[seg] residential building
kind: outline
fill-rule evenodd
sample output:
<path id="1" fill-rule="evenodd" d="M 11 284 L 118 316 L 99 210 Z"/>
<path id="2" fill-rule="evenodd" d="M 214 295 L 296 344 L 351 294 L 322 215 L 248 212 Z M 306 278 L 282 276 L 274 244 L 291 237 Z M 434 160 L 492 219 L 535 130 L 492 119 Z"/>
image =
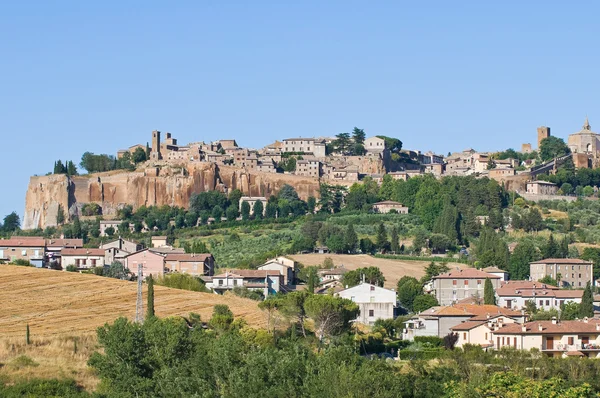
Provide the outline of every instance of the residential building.
<path id="1" fill-rule="evenodd" d="M 378 213 L 389 213 L 393 210 L 398 213 L 403 214 L 408 214 L 408 207 L 405 206 L 398 202 L 389 200 L 385 201 L 378 202 L 373 204 L 373 210 Z"/>
<path id="2" fill-rule="evenodd" d="M 506 282 L 508 279 L 508 272 L 499 268 L 494 266 L 490 266 L 490 267 L 483 268 L 482 271 L 485 272 L 489 274 L 495 275 L 501 278 L 501 282 Z"/>
<path id="3" fill-rule="evenodd" d="M 112 228 L 113 229 L 113 233 L 118 233 L 119 231 L 119 227 L 122 222 L 123 221 L 117 220 L 101 220 L 100 223 L 100 237 L 104 237 L 109 235 L 105 232 L 108 228 Z"/>
<path id="4" fill-rule="evenodd" d="M 167 236 L 152 236 L 151 239 L 152 248 L 157 248 L 169 246 L 167 242 L 168 239 Z"/>
<path id="5" fill-rule="evenodd" d="M 343 265 L 338 267 L 330 269 L 322 269 L 318 271 L 318 276 L 319 274 L 320 281 L 327 281 L 336 280 L 341 281 L 342 278 L 344 274 L 348 272 L 348 269 L 343 266 Z"/>
<path id="6" fill-rule="evenodd" d="M 256 290 L 262 292 L 265 298 L 269 295 L 278 293 L 281 289 L 283 282 L 283 277 L 278 270 L 230 270 L 218 275 L 214 275 L 211 282 L 207 283 L 207 288 L 212 288 L 215 293 L 222 294 L 226 291 L 234 289 L 236 287 L 244 287 L 252 290 Z"/>
<path id="7" fill-rule="evenodd" d="M 275 165 L 272 159 L 265 159 L 267 160 L 262 160 L 258 161 L 256 168 L 257 171 L 271 173 L 276 173 L 276 170 Z"/>
<path id="8" fill-rule="evenodd" d="M 254 206 L 255 202 L 260 201 L 263 203 L 263 215 L 265 214 L 267 202 L 267 198 L 265 197 L 260 197 L 242 196 L 239 201 L 239 210 L 241 213 L 241 207 L 243 202 L 247 202 L 250 206 L 250 215 L 254 215 Z"/>
<path id="9" fill-rule="evenodd" d="M 560 309 L 561 305 L 572 302 L 581 303 L 583 290 L 572 290 L 560 289 L 554 286 L 538 282 L 528 281 L 509 281 L 504 283 L 496 290 L 497 304 L 502 307 L 518 310 L 525 309 L 527 301 L 533 301 L 538 309 L 546 310 L 555 309 Z"/>
<path id="10" fill-rule="evenodd" d="M 119 237 L 118 239 L 100 245 L 100 248 L 103 249 L 115 248 L 126 252 L 131 253 L 138 251 L 142 249 L 142 245 L 138 243 L 131 241 L 123 239 Z"/>
<path id="11" fill-rule="evenodd" d="M 593 262 L 577 259 L 554 259 L 550 258 L 530 263 L 530 278 L 536 282 L 547 276 L 559 281 L 559 287 L 584 288 L 588 282 L 593 285 Z"/>
<path id="12" fill-rule="evenodd" d="M 505 182 L 507 178 L 514 176 L 516 173 L 515 169 L 511 168 L 495 168 L 490 170 L 489 171 L 489 178 L 495 180 L 500 183 Z"/>
<path id="13" fill-rule="evenodd" d="M 514 324 L 517 322 L 511 317 L 499 314 L 491 315 L 477 316 L 450 328 L 451 332 L 458 334 L 458 339 L 456 345 L 458 347 L 462 347 L 466 344 L 480 345 L 484 348 L 489 348 L 494 347 L 493 340 L 493 332 L 507 324 Z"/>
<path id="14" fill-rule="evenodd" d="M 394 311 L 397 306 L 397 299 L 395 290 L 386 289 L 369 283 L 362 283 L 360 284 L 340 291 L 336 295 L 342 298 L 348 299 L 354 302 L 359 306 L 360 312 L 357 318 L 358 322 L 368 325 L 373 325 L 377 319 L 394 319 Z"/>
<path id="15" fill-rule="evenodd" d="M 295 280 L 296 264 L 294 260 L 289 259 L 281 256 L 270 260 L 258 268 L 260 270 L 274 270 L 279 271 L 283 278 L 283 284 L 288 285 L 293 284 Z"/>
<path id="16" fill-rule="evenodd" d="M 483 297 L 484 293 L 484 284 L 486 279 L 490 279 L 494 288 L 497 289 L 500 285 L 501 277 L 472 268 L 454 270 L 447 273 L 441 274 L 433 278 L 433 292 L 438 302 L 442 305 L 449 305 L 463 299 L 474 296 L 479 297 Z"/>
<path id="17" fill-rule="evenodd" d="M 64 271 L 70 266 L 74 266 L 78 269 L 87 269 L 97 267 L 104 267 L 105 261 L 105 252 L 103 249 L 83 248 L 65 248 L 61 250 L 61 265 Z"/>
<path id="18" fill-rule="evenodd" d="M 555 184 L 550 182 L 542 181 L 530 181 L 532 182 L 527 182 L 526 187 L 526 193 L 536 195 L 556 195 L 559 187 Z"/>
<path id="19" fill-rule="evenodd" d="M 202 254 L 194 253 L 169 253 L 164 256 L 166 269 L 170 272 L 175 272 L 189 274 L 195 276 L 213 276 L 215 264 L 214 257 L 209 253 L 200 253 Z"/>
<path id="20" fill-rule="evenodd" d="M 305 159 L 303 160 L 297 160 L 296 165 L 295 174 L 297 175 L 309 177 L 316 177 L 318 178 L 321 174 L 321 162 L 315 159 Z"/>
<path id="21" fill-rule="evenodd" d="M 149 275 L 153 275 L 155 277 L 163 276 L 165 271 L 165 256 L 159 253 L 157 253 L 146 248 L 125 257 L 126 262 L 125 266 L 135 275 L 137 275 L 139 265 L 142 265 L 142 277 L 145 278 Z"/>
<path id="22" fill-rule="evenodd" d="M 365 149 L 367 152 L 367 154 L 378 154 L 384 151 L 385 149 L 385 140 L 381 138 L 374 136 L 366 139 L 365 140 L 364 145 Z"/>
<path id="23" fill-rule="evenodd" d="M 32 237 L 14 236 L 9 239 L 0 239 L 0 259 L 7 262 L 11 262 L 19 259 L 28 261 L 33 265 L 39 268 L 45 265 L 44 259 L 46 244 L 44 237 Z"/>
<path id="24" fill-rule="evenodd" d="M 458 303 L 450 306 L 436 306 L 422 312 L 415 316 L 405 323 L 402 338 L 406 340 L 412 340 L 417 336 L 436 336 L 442 338 L 451 332 L 452 328 L 464 322 L 471 321 L 480 321 L 499 316 L 509 317 L 517 322 L 523 323 L 525 320 L 525 315 L 521 312 L 508 309 L 493 305 L 483 305 L 467 303 Z"/>
<path id="25" fill-rule="evenodd" d="M 506 324 L 493 332 L 494 348 L 499 349 L 503 347 L 508 347 L 519 349 L 530 350 L 534 348 L 551 357 L 559 357 L 574 356 L 596 358 L 600 357 L 600 320 L 583 318 L 582 320 L 562 321 L 555 319 L 548 321 L 535 321 L 522 324 Z"/>
<path id="26" fill-rule="evenodd" d="M 46 243 L 45 254 L 46 262 L 48 266 L 58 268 L 61 264 L 61 250 L 65 248 L 83 248 L 83 239 L 46 239 Z"/>
<path id="27" fill-rule="evenodd" d="M 312 154 L 316 157 L 326 157 L 325 142 L 326 141 L 322 140 L 313 138 L 289 138 L 283 140 L 283 152 L 300 153 L 305 153 Z"/>

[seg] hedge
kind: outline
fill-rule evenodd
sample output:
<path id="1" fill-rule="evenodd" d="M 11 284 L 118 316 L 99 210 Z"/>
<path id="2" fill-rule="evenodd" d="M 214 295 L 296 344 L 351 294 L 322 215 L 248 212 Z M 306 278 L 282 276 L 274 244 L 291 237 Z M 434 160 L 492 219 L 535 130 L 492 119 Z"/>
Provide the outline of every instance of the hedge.
<path id="1" fill-rule="evenodd" d="M 442 348 L 429 348 L 417 351 L 408 349 L 400 350 L 399 353 L 399 359 L 406 360 L 429 360 L 439 358 L 443 355 L 445 350 Z"/>

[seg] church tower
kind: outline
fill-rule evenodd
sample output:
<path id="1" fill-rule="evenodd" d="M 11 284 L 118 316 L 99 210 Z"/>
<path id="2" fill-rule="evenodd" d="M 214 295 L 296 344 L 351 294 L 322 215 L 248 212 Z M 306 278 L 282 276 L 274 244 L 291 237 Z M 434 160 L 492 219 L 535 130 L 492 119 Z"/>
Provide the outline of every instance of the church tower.
<path id="1" fill-rule="evenodd" d="M 161 135 L 160 131 L 156 130 L 152 132 L 152 146 L 150 158 L 153 160 L 158 160 L 162 159 L 161 153 L 160 150 L 161 150 L 160 143 L 160 135 Z"/>

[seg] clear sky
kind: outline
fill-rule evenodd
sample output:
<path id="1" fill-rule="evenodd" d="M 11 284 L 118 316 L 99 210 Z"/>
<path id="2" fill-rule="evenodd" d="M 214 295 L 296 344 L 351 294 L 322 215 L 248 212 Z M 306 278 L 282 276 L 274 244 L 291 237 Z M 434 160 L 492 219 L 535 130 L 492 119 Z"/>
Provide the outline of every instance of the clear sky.
<path id="1" fill-rule="evenodd" d="M 22 215 L 29 176 L 50 172 L 56 159 L 79 161 L 83 151 L 115 154 L 118 149 L 148 141 L 152 130 L 170 131 L 181 142 L 235 137 L 240 145 L 256 147 L 290 136 L 324 136 L 363 127 L 368 135 L 383 134 L 400 138 L 407 149 L 432 150 L 442 154 L 470 147 L 480 150 L 499 150 L 535 141 L 537 125 L 551 125 L 553 135 L 564 137 L 580 128 L 587 114 L 593 129 L 600 131 L 599 2 L 533 1 L 213 1 L 21 1 L 0 2 L 0 114 L 2 126 L 2 151 L 0 216 L 15 210 Z"/>

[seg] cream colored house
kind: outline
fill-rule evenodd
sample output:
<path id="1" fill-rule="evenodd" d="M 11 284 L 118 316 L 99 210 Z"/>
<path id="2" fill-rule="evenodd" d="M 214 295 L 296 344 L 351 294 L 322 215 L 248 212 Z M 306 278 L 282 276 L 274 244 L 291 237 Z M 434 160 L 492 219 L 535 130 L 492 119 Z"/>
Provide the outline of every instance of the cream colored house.
<path id="1" fill-rule="evenodd" d="M 262 270 L 274 270 L 279 271 L 283 278 L 284 285 L 293 284 L 295 279 L 296 265 L 295 261 L 285 257 L 281 256 L 274 259 L 268 261 L 257 269 Z"/>
<path id="2" fill-rule="evenodd" d="M 537 281 L 547 276 L 549 276 L 560 282 L 560 287 L 584 288 L 589 281 L 593 286 L 593 263 L 591 262 L 579 259 L 557 259 L 549 258 L 530 263 L 530 276 L 532 280 Z"/>
<path id="3" fill-rule="evenodd" d="M 542 181 L 530 181 L 532 182 L 527 182 L 526 187 L 526 193 L 536 195 L 556 195 L 559 187 L 555 184 L 550 182 Z"/>
<path id="4" fill-rule="evenodd" d="M 61 250 L 61 265 L 64 271 L 69 266 L 74 266 L 80 269 L 84 269 L 96 267 L 103 267 L 105 263 L 105 249 L 79 248 L 66 248 Z"/>
<path id="5" fill-rule="evenodd" d="M 388 213 L 393 210 L 400 214 L 408 214 L 408 207 L 398 202 L 389 200 L 385 201 L 378 202 L 373 204 L 373 210 L 378 213 Z"/>
<path id="6" fill-rule="evenodd" d="M 483 297 L 484 293 L 484 285 L 486 278 L 490 279 L 494 288 L 497 289 L 500 285 L 501 277 L 481 271 L 474 268 L 467 268 L 454 270 L 447 273 L 441 274 L 433 278 L 433 291 L 438 302 L 442 305 L 450 305 L 465 298 L 478 297 Z"/>
<path id="7" fill-rule="evenodd" d="M 583 320 L 561 321 L 554 319 L 550 321 L 535 321 L 524 324 L 507 324 L 493 332 L 493 338 L 494 348 L 498 349 L 504 347 L 529 350 L 535 348 L 551 357 L 575 356 L 596 358 L 600 357 L 600 320 L 583 318 Z"/>
<path id="8" fill-rule="evenodd" d="M 507 316 L 497 314 L 490 316 L 490 315 L 474 317 L 466 321 L 451 328 L 452 332 L 457 333 L 458 339 L 456 346 L 461 347 L 467 344 L 479 345 L 485 348 L 489 348 L 494 346 L 493 341 L 493 332 L 503 326 L 503 325 L 516 323 L 515 319 Z"/>
<path id="9" fill-rule="evenodd" d="M 367 152 L 367 154 L 371 154 L 380 153 L 384 151 L 385 149 L 385 141 L 378 137 L 375 136 L 365 139 L 364 144 L 365 149 Z"/>
<path id="10" fill-rule="evenodd" d="M 371 325 L 378 319 L 394 319 L 394 310 L 397 305 L 397 299 L 395 291 L 367 283 L 361 283 L 361 284 L 348 288 L 337 293 L 336 295 L 342 298 L 348 299 L 354 302 L 359 306 L 360 312 L 357 321 L 364 324 Z"/>

